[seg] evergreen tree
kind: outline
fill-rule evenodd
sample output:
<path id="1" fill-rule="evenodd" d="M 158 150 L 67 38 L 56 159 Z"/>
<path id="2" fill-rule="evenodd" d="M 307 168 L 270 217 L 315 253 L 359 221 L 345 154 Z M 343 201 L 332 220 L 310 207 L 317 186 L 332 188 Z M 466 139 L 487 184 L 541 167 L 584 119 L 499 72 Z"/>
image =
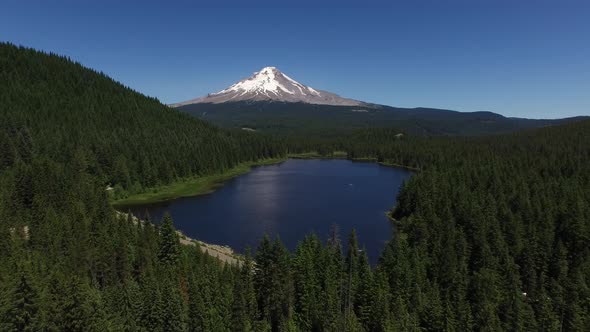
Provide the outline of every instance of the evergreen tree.
<path id="1" fill-rule="evenodd" d="M 179 241 L 177 233 L 173 225 L 173 221 L 169 214 L 166 213 L 163 217 L 162 222 L 160 229 L 160 237 L 159 252 L 158 257 L 161 263 L 172 265 L 176 265 L 178 262 L 180 253 L 179 248 Z"/>
<path id="2" fill-rule="evenodd" d="M 353 229 L 350 234 L 348 242 L 348 249 L 345 262 L 346 285 L 344 289 L 344 299 L 345 311 L 347 315 L 351 314 L 356 300 L 357 290 L 360 281 L 359 272 L 360 272 L 359 265 L 359 257 L 360 251 L 358 246 L 358 242 L 355 229 Z"/>
<path id="3" fill-rule="evenodd" d="M 2 300 L 0 304 L 0 309 L 1 325 L 3 331 L 35 331 L 39 329 L 39 314 L 38 295 L 25 273 L 20 274 L 9 288 L 3 291 Z"/>

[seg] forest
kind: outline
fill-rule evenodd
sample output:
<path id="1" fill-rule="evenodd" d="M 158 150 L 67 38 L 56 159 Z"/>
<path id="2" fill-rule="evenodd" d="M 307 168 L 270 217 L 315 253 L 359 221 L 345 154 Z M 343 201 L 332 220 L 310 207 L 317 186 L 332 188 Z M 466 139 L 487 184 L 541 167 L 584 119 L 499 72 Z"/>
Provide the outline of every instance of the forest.
<path id="1" fill-rule="evenodd" d="M 371 128 L 333 134 L 284 137 L 220 129 L 161 104 L 67 58 L 0 43 L 0 266 L 0 331 L 492 331 L 590 331 L 590 121 L 486 137 L 432 137 L 399 135 L 399 130 Z M 114 210 L 105 187 L 110 184 L 135 193 L 185 177 L 212 174 L 246 161 L 286 156 L 290 152 L 314 151 L 328 155 L 334 151 L 346 151 L 349 158 L 373 158 L 378 162 L 408 166 L 418 171 L 402 188 L 390 214 L 395 229 L 376 266 L 371 266 L 354 233 L 340 235 L 336 225 L 326 239 L 310 233 L 292 253 L 277 239 L 265 238 L 247 253 L 239 266 L 226 265 L 193 246 L 181 245 L 170 216 L 154 221 L 146 214 L 142 223 Z"/>
<path id="2" fill-rule="evenodd" d="M 329 133 L 333 135 L 337 132 L 376 127 L 393 128 L 418 136 L 477 136 L 506 133 L 521 130 L 574 122 L 589 118 L 583 116 L 549 120 L 541 119 L 510 118 L 491 112 L 460 112 L 442 109 L 424 108 L 404 108 L 365 103 L 361 106 L 340 106 L 272 101 L 252 101 L 251 100 L 220 103 L 198 103 L 179 106 L 176 109 L 224 128 L 249 128 L 279 136 L 302 135 L 317 132 Z"/>

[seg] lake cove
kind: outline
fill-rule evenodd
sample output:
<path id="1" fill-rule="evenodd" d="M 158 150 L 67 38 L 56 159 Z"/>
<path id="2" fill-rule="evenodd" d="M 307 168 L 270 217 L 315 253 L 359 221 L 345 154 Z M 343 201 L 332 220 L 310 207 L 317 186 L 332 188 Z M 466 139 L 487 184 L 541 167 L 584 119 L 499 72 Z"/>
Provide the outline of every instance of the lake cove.
<path id="1" fill-rule="evenodd" d="M 273 238 L 278 236 L 291 251 L 307 235 L 314 232 L 324 241 L 328 238 L 331 224 L 338 225 L 341 240 L 344 250 L 350 230 L 356 229 L 360 248 L 365 247 L 371 262 L 375 263 L 382 251 L 385 243 L 391 238 L 392 228 L 385 212 L 393 206 L 401 184 L 413 174 L 408 170 L 369 163 L 338 159 L 319 160 L 290 159 L 280 164 L 254 167 L 250 172 L 230 180 L 211 194 L 176 199 L 171 201 L 141 205 L 117 206 L 118 210 L 131 212 L 142 218 L 148 211 L 152 220 L 159 220 L 166 211 L 173 217 L 176 227 L 188 236 L 205 242 L 229 246 L 241 254 L 249 246 L 254 251 L 265 233 Z"/>

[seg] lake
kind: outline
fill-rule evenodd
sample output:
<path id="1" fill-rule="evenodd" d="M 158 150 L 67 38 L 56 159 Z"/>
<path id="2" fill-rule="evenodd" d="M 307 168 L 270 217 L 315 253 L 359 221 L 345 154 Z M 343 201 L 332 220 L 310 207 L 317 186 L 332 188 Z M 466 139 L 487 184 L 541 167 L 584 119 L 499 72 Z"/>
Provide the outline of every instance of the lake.
<path id="1" fill-rule="evenodd" d="M 255 167 L 248 173 L 230 180 L 211 194 L 185 198 L 160 203 L 118 208 L 123 211 L 131 210 L 135 215 L 142 217 L 148 211 L 153 220 L 159 220 L 166 211 L 172 216 L 176 227 L 188 236 L 208 243 L 228 245 L 241 254 L 249 245 L 254 253 L 259 242 L 266 233 L 273 238 L 278 235 L 290 250 L 294 250 L 298 242 L 314 231 L 323 241 L 327 240 L 331 224 L 337 224 L 344 250 L 351 229 L 356 229 L 360 247 L 366 248 L 370 261 L 375 264 L 382 251 L 385 243 L 391 238 L 392 227 L 384 213 L 392 207 L 402 182 L 413 174 L 408 170 L 383 166 L 373 163 L 337 159 L 317 160 L 290 159 L 280 164 Z"/>

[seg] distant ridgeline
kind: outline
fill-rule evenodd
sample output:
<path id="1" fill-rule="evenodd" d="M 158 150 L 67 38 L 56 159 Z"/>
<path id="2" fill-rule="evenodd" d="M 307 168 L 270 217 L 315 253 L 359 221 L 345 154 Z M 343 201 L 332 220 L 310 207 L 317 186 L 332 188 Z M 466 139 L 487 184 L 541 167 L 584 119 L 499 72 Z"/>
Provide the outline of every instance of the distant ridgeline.
<path id="1" fill-rule="evenodd" d="M 400 131 L 414 135 L 433 136 L 447 135 L 451 136 L 496 134 L 565 123 L 580 120 L 581 117 L 555 120 L 539 120 L 508 118 L 492 112 L 459 112 L 441 109 L 423 108 L 401 108 L 375 104 L 342 97 L 333 93 L 313 88 L 296 81 L 279 70 L 275 67 L 265 67 L 251 76 L 240 81 L 223 90 L 206 96 L 177 103 L 171 106 L 205 120 L 224 127 L 263 131 L 281 135 L 294 135 L 305 137 L 310 135 L 324 136 L 345 130 L 380 127 L 385 128 L 395 128 Z"/>
<path id="2" fill-rule="evenodd" d="M 181 105 L 177 109 L 220 126 L 230 128 L 249 128 L 280 135 L 305 135 L 309 133 L 327 133 L 334 131 L 379 127 L 395 128 L 400 131 L 415 135 L 432 136 L 467 136 L 505 133 L 578 121 L 585 118 L 580 117 L 552 120 L 541 120 L 510 118 L 491 112 L 459 112 L 447 110 L 426 108 L 402 108 L 371 104 L 365 104 L 361 106 L 341 106 L 269 101 L 239 101 L 241 102 L 209 103 L 200 103 Z"/>
<path id="3" fill-rule="evenodd" d="M 256 133 L 221 130 L 180 113 L 65 58 L 0 43 L 0 301 L 0 331 L 426 331 L 539 330 L 590 331 L 590 121 L 491 137 L 467 138 L 436 138 L 401 136 L 394 129 L 362 129 L 339 141 L 332 137 L 320 146 L 327 153 L 340 146 L 352 157 L 370 157 L 386 163 L 406 165 L 421 169 L 403 187 L 391 215 L 398 225 L 376 268 L 371 268 L 364 252 L 359 249 L 354 232 L 343 242 L 335 229 L 325 242 L 313 235 L 303 239 L 294 253 L 289 253 L 279 241 L 262 240 L 255 253 L 256 269 L 247 254 L 241 266 L 226 266 L 192 246 L 181 246 L 169 216 L 158 223 L 134 223 L 114 213 L 104 188 L 108 183 L 139 191 L 177 178 L 218 172 L 244 161 L 283 156 L 289 143 Z M 311 140 L 297 147 L 314 148 Z"/>

